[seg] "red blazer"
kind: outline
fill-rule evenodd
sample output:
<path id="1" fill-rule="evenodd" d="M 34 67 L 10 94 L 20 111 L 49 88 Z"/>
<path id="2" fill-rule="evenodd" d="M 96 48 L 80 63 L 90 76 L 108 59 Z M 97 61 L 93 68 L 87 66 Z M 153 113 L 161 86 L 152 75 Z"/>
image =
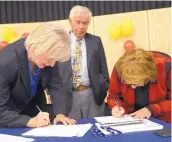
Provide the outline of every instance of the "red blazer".
<path id="1" fill-rule="evenodd" d="M 151 107 L 152 111 L 152 115 L 157 118 L 168 122 L 171 123 L 171 67 L 170 70 L 168 73 L 168 77 L 166 78 L 167 75 L 165 65 L 165 61 L 157 58 L 155 59 L 157 70 L 157 78 L 156 83 L 150 85 L 149 90 L 149 106 Z M 111 77 L 110 83 L 110 87 L 108 91 L 108 95 L 107 100 L 108 106 L 112 109 L 115 105 L 115 103 L 114 98 L 115 98 L 120 106 L 124 108 L 126 113 L 130 113 L 134 111 L 134 106 L 135 100 L 134 89 L 130 88 L 132 87 L 121 82 L 116 73 L 116 70 L 114 66 L 114 68 Z"/>

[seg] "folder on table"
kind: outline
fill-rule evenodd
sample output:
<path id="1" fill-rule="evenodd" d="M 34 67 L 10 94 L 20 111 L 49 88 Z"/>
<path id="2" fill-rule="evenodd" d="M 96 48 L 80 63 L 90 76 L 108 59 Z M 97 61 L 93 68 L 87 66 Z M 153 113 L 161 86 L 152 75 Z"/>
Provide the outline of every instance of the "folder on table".
<path id="1" fill-rule="evenodd" d="M 136 119 L 127 115 L 123 116 L 125 117 L 119 118 L 115 118 L 111 116 L 101 117 L 95 117 L 94 119 L 97 121 L 96 126 L 101 130 L 104 132 L 105 132 L 105 131 L 100 127 L 105 126 L 112 128 L 112 129 L 120 131 L 122 133 L 136 132 L 143 131 L 156 130 L 163 129 L 163 126 L 150 120 L 146 119 Z M 108 132 L 105 133 L 107 134 L 111 134 Z"/>

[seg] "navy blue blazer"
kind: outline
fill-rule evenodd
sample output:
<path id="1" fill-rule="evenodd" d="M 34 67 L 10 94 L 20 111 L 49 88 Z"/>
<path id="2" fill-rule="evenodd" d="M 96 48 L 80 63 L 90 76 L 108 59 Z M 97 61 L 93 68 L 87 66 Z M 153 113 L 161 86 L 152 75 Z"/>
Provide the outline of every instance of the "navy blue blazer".
<path id="1" fill-rule="evenodd" d="M 94 96 L 94 99 L 97 105 L 101 105 L 104 101 L 105 98 L 107 94 L 107 91 L 109 87 L 109 77 L 106 60 L 104 49 L 100 37 L 90 34 L 87 33 L 85 36 L 86 47 L 87 61 L 88 73 L 90 81 L 90 87 L 92 88 Z M 62 76 L 63 83 L 62 87 L 60 89 L 62 94 L 65 94 L 69 100 L 72 99 L 72 71 L 71 60 L 68 61 L 64 63 L 58 63 L 58 67 L 61 78 Z"/>
<path id="2" fill-rule="evenodd" d="M 31 96 L 30 81 L 28 68 L 27 61 L 27 54 L 26 50 L 24 46 L 25 39 L 21 39 L 14 43 L 9 45 L 0 52 L 0 127 L 24 127 L 30 119 L 38 114 L 38 109 L 37 111 L 36 105 L 40 106 L 44 111 L 45 107 L 46 101 L 43 89 L 48 88 L 52 99 L 53 105 L 54 114 L 66 114 L 70 110 L 71 106 L 71 100 L 66 99 L 66 96 L 61 94 L 59 90 L 61 87 L 62 82 L 62 78 L 60 77 L 57 65 L 54 67 L 46 67 L 41 70 L 41 78 L 38 84 L 37 94 L 32 99 Z"/>

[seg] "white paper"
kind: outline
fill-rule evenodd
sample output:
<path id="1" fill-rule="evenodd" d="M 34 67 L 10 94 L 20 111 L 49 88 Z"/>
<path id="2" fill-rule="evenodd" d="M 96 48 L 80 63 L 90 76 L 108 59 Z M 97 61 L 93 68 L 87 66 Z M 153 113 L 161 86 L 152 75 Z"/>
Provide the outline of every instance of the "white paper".
<path id="1" fill-rule="evenodd" d="M 119 118 L 115 118 L 111 116 L 99 117 L 95 117 L 94 119 L 101 124 L 105 124 L 108 123 L 106 124 L 111 123 L 119 123 L 120 122 L 121 123 L 130 122 L 128 121 L 133 122 L 140 120 L 141 119 L 136 119 L 132 117 L 129 116 L 129 115 L 125 115 Z"/>
<path id="2" fill-rule="evenodd" d="M 29 131 L 22 134 L 24 136 L 31 136 L 48 137 L 71 137 L 75 136 L 80 137 L 84 136 L 87 131 L 92 127 L 92 125 L 90 122 L 89 124 L 85 124 L 71 125 L 66 125 L 68 126 L 62 125 L 51 125 L 44 127 L 39 128 L 35 128 Z"/>
<path id="3" fill-rule="evenodd" d="M 8 135 L 4 134 L 0 134 L 0 139 L 4 142 L 32 142 L 35 140 L 31 138 L 26 138 L 18 136 Z"/>
<path id="4" fill-rule="evenodd" d="M 108 126 L 114 129 L 122 132 L 123 133 L 136 132 L 143 131 L 147 131 L 154 130 L 163 129 L 163 126 L 157 123 L 151 121 L 147 119 L 134 119 L 134 118 L 129 116 L 125 116 L 122 118 L 114 118 L 111 116 L 107 116 L 109 117 L 99 117 L 94 119 L 96 119 L 98 123 L 96 123 L 96 125 L 103 133 L 107 135 L 110 134 L 110 133 L 100 127 L 101 125 L 106 126 Z M 143 121 L 140 123 L 133 124 L 127 122 L 138 122 L 138 120 Z M 121 124 L 122 124 L 122 123 L 126 125 L 119 125 Z M 112 124 L 107 124 L 109 123 L 114 123 Z M 113 126 L 113 124 L 115 125 L 117 126 Z M 120 124 L 118 123 L 120 122 Z"/>

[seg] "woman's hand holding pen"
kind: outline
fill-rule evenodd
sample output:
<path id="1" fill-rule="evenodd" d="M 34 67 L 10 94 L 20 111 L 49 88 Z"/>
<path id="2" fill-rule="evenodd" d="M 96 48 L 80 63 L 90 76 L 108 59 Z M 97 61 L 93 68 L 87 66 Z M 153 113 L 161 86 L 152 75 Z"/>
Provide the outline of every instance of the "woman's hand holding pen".
<path id="1" fill-rule="evenodd" d="M 118 118 L 122 116 L 125 112 L 125 111 L 122 107 L 116 106 L 114 106 L 111 111 L 112 112 L 112 116 Z"/>
<path id="2" fill-rule="evenodd" d="M 27 124 L 27 127 L 42 127 L 46 126 L 50 124 L 49 113 L 45 112 L 38 112 L 40 113 L 36 116 L 30 119 Z"/>

